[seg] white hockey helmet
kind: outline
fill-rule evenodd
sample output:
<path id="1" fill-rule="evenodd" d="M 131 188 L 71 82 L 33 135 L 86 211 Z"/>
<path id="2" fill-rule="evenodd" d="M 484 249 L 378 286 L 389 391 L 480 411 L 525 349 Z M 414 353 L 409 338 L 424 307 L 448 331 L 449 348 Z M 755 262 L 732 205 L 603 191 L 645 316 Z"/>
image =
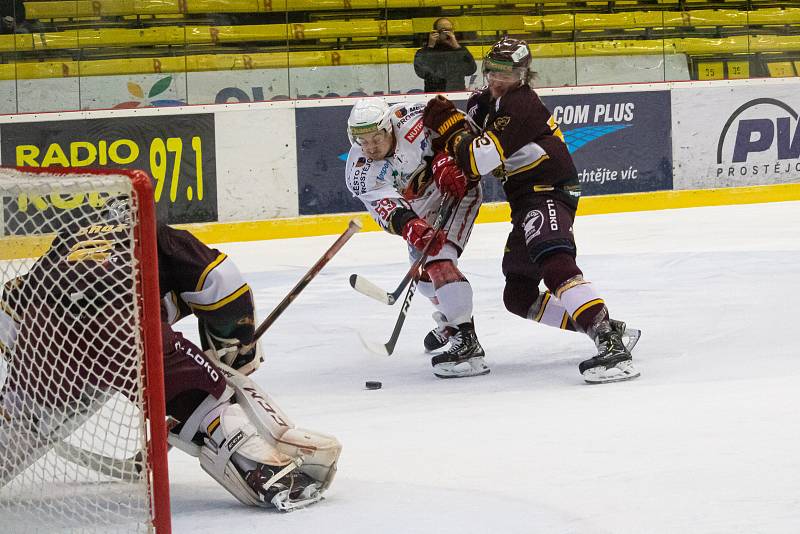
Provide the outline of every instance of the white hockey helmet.
<path id="1" fill-rule="evenodd" d="M 387 103 L 383 99 L 372 97 L 358 100 L 352 109 L 347 124 L 348 136 L 351 144 L 356 144 L 356 138 L 376 132 L 381 131 L 391 133 L 392 129 L 390 118 L 390 109 Z"/>

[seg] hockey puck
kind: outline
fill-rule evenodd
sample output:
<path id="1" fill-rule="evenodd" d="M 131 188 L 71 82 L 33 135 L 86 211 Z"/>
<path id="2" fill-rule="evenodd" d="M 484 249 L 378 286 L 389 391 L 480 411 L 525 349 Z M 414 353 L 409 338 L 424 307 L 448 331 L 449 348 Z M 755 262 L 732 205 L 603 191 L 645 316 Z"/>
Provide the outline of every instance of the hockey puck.
<path id="1" fill-rule="evenodd" d="M 365 384 L 366 389 L 372 390 L 376 390 L 381 388 L 382 387 L 382 383 L 378 381 L 366 381 Z"/>

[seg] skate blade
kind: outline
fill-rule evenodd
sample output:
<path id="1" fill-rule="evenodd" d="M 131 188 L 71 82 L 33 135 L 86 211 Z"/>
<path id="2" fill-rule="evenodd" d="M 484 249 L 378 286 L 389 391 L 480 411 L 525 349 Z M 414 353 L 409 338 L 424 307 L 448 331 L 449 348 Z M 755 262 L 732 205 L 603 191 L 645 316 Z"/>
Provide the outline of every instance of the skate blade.
<path id="1" fill-rule="evenodd" d="M 279 512 L 289 512 L 309 506 L 322 500 L 323 498 L 322 494 L 318 491 L 309 496 L 296 499 L 290 499 L 288 495 L 289 491 L 286 490 L 275 495 L 271 501 L 271 503 Z"/>
<path id="2" fill-rule="evenodd" d="M 435 376 L 442 379 L 457 378 L 486 375 L 490 372 L 490 368 L 485 363 L 482 356 L 461 362 L 447 362 L 438 364 L 433 367 Z"/>
<path id="3" fill-rule="evenodd" d="M 642 375 L 633 365 L 631 361 L 624 361 L 610 368 L 606 368 L 601 366 L 586 370 L 583 374 L 584 380 L 590 384 L 599 384 L 625 381 L 634 379 Z"/>
<path id="4" fill-rule="evenodd" d="M 625 345 L 628 352 L 632 351 L 638 342 L 641 336 L 641 330 L 633 328 L 626 327 L 625 331 L 622 336 L 623 342 Z"/>

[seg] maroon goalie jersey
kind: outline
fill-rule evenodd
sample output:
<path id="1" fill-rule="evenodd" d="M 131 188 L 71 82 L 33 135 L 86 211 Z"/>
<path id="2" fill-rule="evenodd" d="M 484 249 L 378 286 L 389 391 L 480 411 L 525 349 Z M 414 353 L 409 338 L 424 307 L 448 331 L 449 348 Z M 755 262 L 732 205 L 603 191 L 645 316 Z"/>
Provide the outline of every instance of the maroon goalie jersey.
<path id="1" fill-rule="evenodd" d="M 460 134 L 454 141 L 452 150 L 460 168 L 474 177 L 491 174 L 502 181 L 507 198 L 513 208 L 519 199 L 528 194 L 539 192 L 551 192 L 563 198 L 570 205 L 576 208 L 580 192 L 576 169 L 560 128 L 550 112 L 533 89 L 527 85 L 521 85 L 498 99 L 493 99 L 488 88 L 473 94 L 468 101 L 467 108 L 468 115 L 481 130 L 477 133 Z"/>
<path id="2" fill-rule="evenodd" d="M 130 232 L 126 223 L 87 223 L 66 227 L 56 235 L 49 249 L 32 266 L 26 274 L 8 282 L 4 288 L 2 303 L 4 310 L 17 324 L 16 340 L 12 347 L 6 347 L 6 357 L 13 359 L 7 384 L 38 404 L 78 403 L 92 388 L 132 391 L 136 376 L 130 376 L 130 369 L 135 369 L 136 342 L 132 263 L 132 251 L 126 236 Z"/>
<path id="3" fill-rule="evenodd" d="M 38 404 L 76 403 L 92 389 L 134 391 L 133 382 L 137 377 L 126 374 L 125 369 L 135 369 L 137 334 L 135 330 L 134 284 L 128 224 L 102 222 L 71 225 L 58 232 L 49 249 L 33 264 L 28 273 L 7 283 L 2 296 L 3 311 L 18 325 L 14 347 L 5 347 L 6 357 L 15 359 L 6 386 L 22 391 Z M 163 345 L 165 360 L 165 391 L 167 400 L 185 391 L 195 389 L 217 394 L 225 384 L 212 365 L 197 365 L 206 358 L 199 349 L 170 327 L 172 323 L 191 313 L 197 315 L 202 335 L 207 332 L 219 338 L 236 338 L 244 344 L 252 343 L 255 328 L 252 293 L 236 268 L 226 255 L 203 244 L 188 232 L 160 224 L 157 231 Z"/>

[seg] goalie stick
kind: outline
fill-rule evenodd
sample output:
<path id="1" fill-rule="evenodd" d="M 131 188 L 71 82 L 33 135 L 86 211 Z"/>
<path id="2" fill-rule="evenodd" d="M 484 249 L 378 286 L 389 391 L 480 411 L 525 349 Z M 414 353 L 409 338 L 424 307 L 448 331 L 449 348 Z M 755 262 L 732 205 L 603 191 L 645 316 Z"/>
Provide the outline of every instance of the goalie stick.
<path id="1" fill-rule="evenodd" d="M 56 441 L 53 447 L 54 452 L 59 456 L 69 461 L 109 477 L 128 482 L 137 481 L 141 476 L 144 469 L 143 456 L 140 450 L 129 458 L 117 458 L 89 451 L 64 441 Z"/>
<path id="2" fill-rule="evenodd" d="M 297 283 L 282 300 L 262 322 L 255 331 L 252 346 L 256 342 L 312 280 L 353 235 L 361 230 L 363 225 L 358 219 L 354 218 L 349 221 L 347 228 L 323 254 L 319 259 Z"/>
<path id="3" fill-rule="evenodd" d="M 403 291 L 420 269 L 424 263 L 428 255 L 426 247 L 422 254 L 411 266 L 395 290 L 391 292 L 386 291 L 364 277 L 357 274 L 351 274 L 349 281 L 351 286 L 357 291 L 380 302 L 389 305 L 395 304 Z M 440 205 L 433 226 L 434 231 L 438 232 L 448 222 L 457 202 L 448 202 L 449 198 L 444 196 Z"/>

